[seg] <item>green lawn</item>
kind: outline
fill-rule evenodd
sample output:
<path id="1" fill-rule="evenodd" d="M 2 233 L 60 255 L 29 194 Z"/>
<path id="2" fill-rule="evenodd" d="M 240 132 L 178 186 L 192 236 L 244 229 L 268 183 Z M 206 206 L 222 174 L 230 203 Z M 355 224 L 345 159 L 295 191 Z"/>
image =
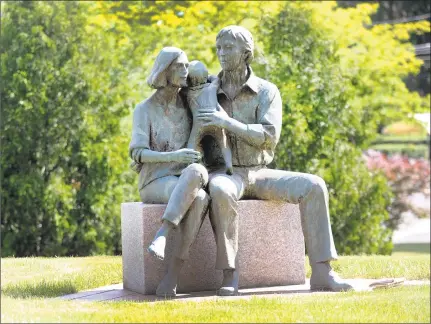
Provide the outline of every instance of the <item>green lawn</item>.
<path id="1" fill-rule="evenodd" d="M 380 291 L 356 293 L 352 292 L 329 295 L 281 297 L 277 298 L 253 298 L 249 300 L 239 300 L 233 301 L 221 300 L 197 302 L 179 302 L 171 301 L 156 303 L 112 302 L 91 302 L 65 301 L 41 299 L 28 299 L 14 300 L 9 297 L 2 297 L 2 322 L 95 322 L 99 323 L 108 322 L 118 322 L 122 323 L 133 322 L 224 322 L 328 322 L 332 323 L 343 322 L 366 322 L 370 323 L 383 322 L 430 322 L 429 296 L 430 292 L 429 286 L 401 287 Z"/>
<path id="2" fill-rule="evenodd" d="M 397 256 L 404 255 L 430 254 L 430 247 L 431 247 L 430 243 L 405 243 L 401 244 L 398 244 L 394 245 L 393 254 Z"/>
<path id="3" fill-rule="evenodd" d="M 111 284 L 122 282 L 122 268 L 121 257 L 103 256 L 95 257 L 63 258 L 6 258 L 1 260 L 2 271 L 1 276 L 2 295 L 24 298 L 29 297 L 54 297 Z"/>
<path id="4" fill-rule="evenodd" d="M 427 144 L 401 143 L 374 143 L 369 148 L 380 151 L 390 155 L 397 154 L 401 154 L 406 155 L 412 158 L 429 158 L 429 149 Z M 426 134 L 421 135 L 417 134 L 411 135 L 380 135 L 376 138 L 375 142 L 381 141 L 385 141 L 389 140 L 394 141 L 421 141 L 429 139 Z"/>
<path id="5" fill-rule="evenodd" d="M 121 257 L 100 256 L 80 258 L 6 258 L 1 260 L 2 269 L 1 274 L 2 295 L 1 300 L 1 322 L 168 322 L 367 322 L 430 322 L 430 286 L 406 286 L 370 292 L 353 292 L 325 295 L 294 296 L 271 298 L 253 298 L 249 300 L 219 300 L 198 302 L 170 301 L 157 303 L 65 301 L 53 299 L 53 297 L 110 284 L 121 282 Z M 346 256 L 333 263 L 334 268 L 345 278 L 372 278 L 403 277 L 407 279 L 430 279 L 430 254 L 421 247 L 421 251 L 406 251 L 402 249 L 390 256 Z M 311 274 L 307 265 L 307 277 Z"/>

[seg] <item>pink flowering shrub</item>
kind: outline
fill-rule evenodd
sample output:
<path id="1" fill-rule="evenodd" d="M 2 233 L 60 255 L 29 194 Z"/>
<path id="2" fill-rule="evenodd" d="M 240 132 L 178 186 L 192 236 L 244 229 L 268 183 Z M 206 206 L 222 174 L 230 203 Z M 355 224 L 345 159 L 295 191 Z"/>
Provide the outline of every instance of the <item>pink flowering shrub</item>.
<path id="1" fill-rule="evenodd" d="M 430 161 L 423 158 L 410 158 L 407 156 L 398 154 L 389 156 L 381 152 L 373 150 L 366 150 L 363 155 L 370 170 L 380 170 L 386 177 L 394 195 L 393 201 L 390 206 L 391 224 L 395 228 L 399 223 L 402 212 L 410 211 L 419 216 L 427 212 L 411 204 L 408 198 L 414 193 L 420 192 L 426 195 L 430 195 Z"/>

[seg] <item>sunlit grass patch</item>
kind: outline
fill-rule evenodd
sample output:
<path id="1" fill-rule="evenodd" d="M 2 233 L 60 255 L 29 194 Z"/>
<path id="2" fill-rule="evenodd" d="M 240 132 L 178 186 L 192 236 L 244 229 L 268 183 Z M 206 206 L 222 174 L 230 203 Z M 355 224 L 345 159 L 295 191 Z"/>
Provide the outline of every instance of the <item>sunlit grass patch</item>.
<path id="1" fill-rule="evenodd" d="M 342 322 L 365 323 L 387 322 L 392 323 L 421 322 L 430 322 L 430 308 L 429 303 L 430 286 L 422 286 L 400 287 L 370 292 L 352 292 L 333 294 L 264 298 L 254 297 L 250 299 L 238 300 L 226 300 L 221 298 L 216 300 L 197 302 L 187 302 L 171 301 L 155 303 L 146 303 L 126 301 L 121 302 L 98 302 L 64 301 L 48 299 L 13 299 L 9 297 L 2 297 L 2 317 L 2 322 L 77 322 L 88 323 L 117 322 L 121 323 L 144 322 L 167 322 L 171 323 L 190 322 L 194 323 L 215 322 L 223 323 L 232 322 L 263 322 L 320 322 L 337 323 Z"/>
<path id="2" fill-rule="evenodd" d="M 371 292 L 350 292 L 337 294 L 293 295 L 286 297 L 262 298 L 255 297 L 243 300 L 227 300 L 222 298 L 211 301 L 194 302 L 182 301 L 169 301 L 156 303 L 124 301 L 112 302 L 92 302 L 76 300 L 68 301 L 51 298 L 75 292 L 121 282 L 122 278 L 121 256 L 98 256 L 100 257 L 54 258 L 2 258 L 2 273 L 1 322 L 156 322 L 326 322 L 429 322 L 429 285 L 421 286 L 407 286 Z M 430 254 L 420 250 L 414 255 L 397 252 L 392 256 L 341 256 L 339 261 L 331 263 L 344 278 L 372 278 L 403 277 L 407 279 L 430 279 Z M 307 277 L 311 272 L 307 261 Z"/>
<path id="3" fill-rule="evenodd" d="M 57 281 L 51 281 L 43 280 L 35 283 L 26 281 L 21 283 L 11 284 L 8 285 L 4 288 L 2 288 L 2 294 L 15 298 L 45 297 L 55 297 L 60 295 L 69 294 L 77 292 L 77 289 L 71 279 L 67 280 Z"/>
<path id="4" fill-rule="evenodd" d="M 2 294 L 13 297 L 19 297 L 23 298 L 34 297 L 54 297 L 111 284 L 122 282 L 122 272 L 121 257 L 101 256 L 96 257 L 54 258 L 6 258 L 1 260 L 2 270 L 1 278 Z"/>
<path id="5" fill-rule="evenodd" d="M 416 254 L 412 255 L 398 254 L 397 253 L 391 256 L 372 255 L 356 256 L 343 256 L 337 261 L 331 263 L 332 267 L 344 278 L 383 278 L 394 277 L 399 278 L 403 277 L 407 280 L 417 280 L 430 279 L 430 254 Z M 307 278 L 311 275 L 311 269 L 307 262 L 306 267 Z"/>

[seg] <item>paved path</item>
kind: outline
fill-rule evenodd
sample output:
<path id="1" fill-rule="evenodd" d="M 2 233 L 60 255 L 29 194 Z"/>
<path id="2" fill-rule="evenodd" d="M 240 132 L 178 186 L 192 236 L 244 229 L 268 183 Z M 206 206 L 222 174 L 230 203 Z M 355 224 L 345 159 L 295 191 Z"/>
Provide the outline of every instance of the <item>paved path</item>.
<path id="1" fill-rule="evenodd" d="M 254 297 L 265 297 L 269 298 L 280 297 L 308 295 L 329 294 L 334 294 L 334 292 L 325 292 L 311 291 L 308 278 L 305 284 L 301 285 L 282 286 L 245 289 L 240 289 L 238 296 L 224 297 L 216 296 L 215 291 L 209 291 L 190 293 L 178 294 L 176 298 L 170 299 L 176 301 L 191 301 L 228 300 L 248 299 Z M 168 299 L 158 297 L 154 295 L 143 295 L 124 289 L 122 283 L 114 285 L 106 286 L 59 297 L 59 299 L 66 300 L 93 301 L 124 301 L 147 302 L 156 302 L 165 301 Z M 414 280 L 406 281 L 402 278 L 397 278 L 393 279 L 352 279 L 348 280 L 354 287 L 356 291 L 370 291 L 377 288 L 370 287 L 371 283 L 380 282 L 386 284 L 385 288 L 402 285 L 429 285 L 431 281 Z"/>

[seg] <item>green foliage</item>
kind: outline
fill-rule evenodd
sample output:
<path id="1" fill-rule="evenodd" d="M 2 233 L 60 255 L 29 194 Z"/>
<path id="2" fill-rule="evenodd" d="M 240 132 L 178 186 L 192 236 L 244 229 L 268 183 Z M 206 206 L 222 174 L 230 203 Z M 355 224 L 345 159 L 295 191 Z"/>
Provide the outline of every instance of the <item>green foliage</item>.
<path id="1" fill-rule="evenodd" d="M 383 135 L 403 136 L 408 137 L 414 136 L 418 137 L 419 135 L 423 140 L 427 135 L 427 130 L 423 122 L 415 120 L 407 120 L 405 121 L 398 121 L 388 125 L 382 130 Z"/>
<path id="2" fill-rule="evenodd" d="M 415 58 L 412 45 L 408 42 L 411 31 L 420 33 L 429 30 L 429 22 L 422 22 L 392 26 L 376 26 L 370 29 L 365 28 L 378 6 L 366 4 L 350 9 L 337 8 L 335 2 L 289 2 L 284 5 L 276 18 L 267 15 L 258 34 L 264 44 L 268 65 L 255 68 L 260 73 L 279 86 L 283 98 L 284 108 L 282 137 L 277 148 L 275 166 L 279 168 L 318 174 L 325 178 L 330 192 L 330 208 L 334 238 L 339 252 L 344 254 L 361 253 L 374 253 L 389 254 L 392 248 L 391 240 L 393 225 L 389 220 L 388 212 L 392 196 L 385 178 L 380 174 L 373 173 L 368 170 L 361 155 L 361 148 L 365 148 L 374 139 L 378 126 L 401 118 L 408 114 L 429 108 L 429 102 L 415 93 L 409 92 L 402 79 L 419 71 L 421 61 Z"/>
<path id="3" fill-rule="evenodd" d="M 284 104 L 283 130 L 274 167 L 319 174 L 326 180 L 331 194 L 331 214 L 336 245 L 340 253 L 390 253 L 391 230 L 382 225 L 388 217 L 387 209 L 390 199 L 384 178 L 367 170 L 361 158 L 361 150 L 373 140 L 377 128 L 409 113 L 429 110 L 429 101 L 407 90 L 402 79 L 419 71 L 421 62 L 415 58 L 409 35 L 426 31 L 430 27 L 428 22 L 365 28 L 377 7 L 367 4 L 348 9 L 337 8 L 335 2 L 155 1 L 32 2 L 2 2 L 1 74 L 2 140 L 1 156 L 2 255 L 82 255 L 120 252 L 120 202 L 139 200 L 136 175 L 128 168 L 127 150 L 131 127 L 131 108 L 152 92 L 145 82 L 157 54 L 164 45 L 181 47 L 191 59 L 203 60 L 213 75 L 219 71 L 214 46 L 216 33 L 227 24 L 238 24 L 250 29 L 255 38 L 256 49 L 253 67 L 256 74 L 273 82 L 280 88 Z"/>
<path id="4" fill-rule="evenodd" d="M 420 158 L 429 159 L 429 149 L 426 145 L 404 144 L 377 144 L 371 146 L 370 149 L 376 150 L 388 155 L 397 155 L 395 154 L 405 155 L 410 158 L 414 158 L 418 159 Z"/>
<path id="5" fill-rule="evenodd" d="M 287 3 L 279 14 L 278 19 L 265 20 L 263 35 L 266 40 L 265 53 L 272 53 L 268 56 L 269 66 L 266 71 L 270 80 L 279 86 L 283 97 L 284 107 L 282 137 L 277 148 L 276 164 L 278 168 L 319 174 L 326 180 L 330 193 L 330 210 L 334 237 L 338 251 L 343 254 L 364 253 L 389 254 L 392 248 L 391 238 L 392 230 L 381 225 L 389 218 L 387 209 L 390 201 L 389 189 L 384 178 L 380 175 L 370 173 L 361 157 L 361 152 L 354 143 L 359 135 L 373 126 L 361 122 L 361 111 L 350 103 L 354 98 L 349 87 L 349 76 L 343 74 L 339 56 L 340 46 L 314 18 L 314 10 L 307 5 Z"/>
<path id="6" fill-rule="evenodd" d="M 370 147 L 370 149 L 376 150 L 389 155 L 394 155 L 399 154 L 408 156 L 410 158 L 420 158 L 429 159 L 429 144 L 421 143 L 410 143 L 410 141 L 429 141 L 429 137 L 421 131 L 421 135 L 415 134 L 415 132 L 411 131 L 410 135 L 393 135 L 388 131 L 384 135 L 380 135 L 376 137 L 375 142 Z M 385 143 L 385 141 L 399 141 L 399 143 Z"/>
<path id="7" fill-rule="evenodd" d="M 2 255 L 82 255 L 119 252 L 119 205 L 123 198 L 121 187 L 127 177 L 119 166 L 127 163 L 121 156 L 126 140 L 118 138 L 120 130 L 119 118 L 128 114 L 129 104 L 121 99 L 128 91 L 124 79 L 128 72 L 121 70 L 121 53 L 112 51 L 116 45 L 112 37 L 100 38 L 100 34 L 87 32 L 87 3 L 69 2 L 11 2 L 6 4 L 2 13 L 1 64 L 2 147 L 1 164 L 2 189 L 1 193 L 2 215 L 1 223 L 2 245 Z"/>

